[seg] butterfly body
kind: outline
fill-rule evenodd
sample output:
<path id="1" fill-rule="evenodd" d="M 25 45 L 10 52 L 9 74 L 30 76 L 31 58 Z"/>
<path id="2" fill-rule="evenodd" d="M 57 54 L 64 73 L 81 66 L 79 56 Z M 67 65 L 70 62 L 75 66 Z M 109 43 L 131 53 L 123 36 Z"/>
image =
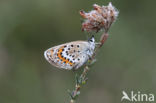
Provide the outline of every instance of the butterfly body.
<path id="1" fill-rule="evenodd" d="M 73 69 L 77 69 L 79 68 L 87 62 L 88 60 L 93 54 L 95 47 L 95 42 L 94 38 L 92 38 L 88 41 L 75 41 L 63 44 L 56 46 L 53 47 L 49 49 L 44 52 L 44 55 L 47 61 L 54 66 L 60 68 L 69 70 Z"/>

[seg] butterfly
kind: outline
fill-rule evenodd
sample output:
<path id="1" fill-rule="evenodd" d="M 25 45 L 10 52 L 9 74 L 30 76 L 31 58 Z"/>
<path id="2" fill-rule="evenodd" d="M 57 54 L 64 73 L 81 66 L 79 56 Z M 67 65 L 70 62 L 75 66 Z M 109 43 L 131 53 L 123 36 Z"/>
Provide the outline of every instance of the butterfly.
<path id="1" fill-rule="evenodd" d="M 50 48 L 44 52 L 45 59 L 52 65 L 58 68 L 63 69 L 70 70 L 74 69 L 75 70 L 79 68 L 85 64 L 92 56 L 94 52 L 95 48 L 95 40 L 93 36 L 87 41 L 75 41 L 67 43 L 52 47 L 53 48 Z"/>

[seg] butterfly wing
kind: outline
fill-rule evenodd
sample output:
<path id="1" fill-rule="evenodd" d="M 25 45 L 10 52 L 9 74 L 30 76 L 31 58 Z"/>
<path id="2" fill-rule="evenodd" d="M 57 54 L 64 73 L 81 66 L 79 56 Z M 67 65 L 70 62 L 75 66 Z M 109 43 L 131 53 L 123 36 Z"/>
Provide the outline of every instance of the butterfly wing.
<path id="1" fill-rule="evenodd" d="M 47 50 L 46 50 L 44 54 L 47 61 L 54 66 L 60 68 L 70 70 L 74 68 L 75 69 L 77 69 L 83 65 L 89 58 L 89 57 L 87 53 L 88 48 L 89 50 L 89 43 L 86 41 L 76 41 L 72 42 L 56 46 L 51 48 Z"/>

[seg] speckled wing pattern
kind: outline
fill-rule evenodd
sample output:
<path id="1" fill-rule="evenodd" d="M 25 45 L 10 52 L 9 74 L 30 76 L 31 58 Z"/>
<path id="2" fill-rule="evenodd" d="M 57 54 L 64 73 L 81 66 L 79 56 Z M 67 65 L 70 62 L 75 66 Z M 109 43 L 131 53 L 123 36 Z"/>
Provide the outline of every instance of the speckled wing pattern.
<path id="1" fill-rule="evenodd" d="M 86 63 L 89 58 L 89 56 L 91 56 L 93 51 L 90 48 L 90 43 L 86 41 L 73 41 L 75 42 L 71 42 L 56 46 L 53 47 L 49 49 L 44 52 L 44 55 L 47 61 L 54 66 L 60 68 L 69 70 L 73 69 L 77 69 L 83 65 L 85 63 Z"/>

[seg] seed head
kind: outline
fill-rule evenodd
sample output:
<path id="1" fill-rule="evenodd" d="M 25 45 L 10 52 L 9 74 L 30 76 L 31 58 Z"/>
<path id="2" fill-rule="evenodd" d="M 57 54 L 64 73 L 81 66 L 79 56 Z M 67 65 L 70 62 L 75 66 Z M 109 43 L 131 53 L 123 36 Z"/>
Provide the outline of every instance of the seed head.
<path id="1" fill-rule="evenodd" d="M 100 6 L 96 4 L 93 5 L 94 10 L 89 11 L 91 12 L 86 13 L 86 12 L 82 10 L 81 9 L 80 14 L 85 20 L 82 24 L 82 31 L 92 32 L 95 31 L 93 32 L 98 32 L 100 30 L 104 29 L 106 33 L 107 32 L 108 32 L 109 29 L 111 25 L 117 18 L 119 12 L 118 11 L 110 2 L 108 5 L 109 6 Z"/>

